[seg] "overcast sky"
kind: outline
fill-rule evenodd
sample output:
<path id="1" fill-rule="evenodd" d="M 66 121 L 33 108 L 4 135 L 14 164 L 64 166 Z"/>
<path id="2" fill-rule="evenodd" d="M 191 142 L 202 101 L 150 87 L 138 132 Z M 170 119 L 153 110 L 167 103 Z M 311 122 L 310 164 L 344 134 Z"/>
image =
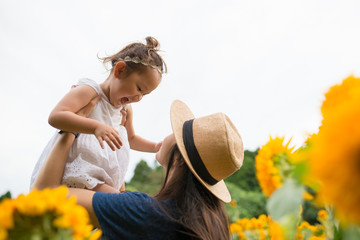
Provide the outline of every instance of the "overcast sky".
<path id="1" fill-rule="evenodd" d="M 0 194 L 10 189 L 14 195 L 28 191 L 31 172 L 44 147 L 55 131 L 47 122 L 49 112 L 79 78 L 88 77 L 100 83 L 107 78 L 108 74 L 96 55 L 113 54 L 129 43 L 135 41 L 144 41 L 145 36 L 153 36 L 159 40 L 164 58 L 168 66 L 168 72 L 157 89 L 140 102 L 133 105 L 135 130 L 139 135 L 158 142 L 171 132 L 169 111 L 172 100 L 179 99 L 188 104 L 196 116 L 202 116 L 221 111 L 229 116 L 240 132 L 246 149 L 254 150 L 267 142 L 270 135 L 293 138 L 293 144 L 299 146 L 308 133 L 316 132 L 321 120 L 319 108 L 325 91 L 332 85 L 339 82 L 351 73 L 360 77 L 360 1 L 356 0 L 269 0 L 197 1 L 193 0 L 171 1 L 146 0 L 128 1 L 112 0 L 92 1 L 88 0 L 38 1 L 0 0 L 0 78 L 1 84 L 0 107 L 1 111 L 0 126 Z M 132 151 L 130 167 L 126 179 L 130 180 L 135 165 L 142 158 L 153 164 L 154 154 L 145 154 Z"/>

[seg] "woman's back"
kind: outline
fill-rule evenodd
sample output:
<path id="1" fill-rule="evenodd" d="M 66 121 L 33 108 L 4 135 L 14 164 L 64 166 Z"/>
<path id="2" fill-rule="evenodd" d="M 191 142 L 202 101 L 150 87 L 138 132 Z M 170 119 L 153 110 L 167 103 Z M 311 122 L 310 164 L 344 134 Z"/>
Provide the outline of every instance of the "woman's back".
<path id="1" fill-rule="evenodd" d="M 121 194 L 95 193 L 93 199 L 93 207 L 106 239 L 186 239 L 190 239 L 185 237 L 181 237 L 181 225 L 171 220 L 168 215 L 161 211 L 158 205 L 166 205 L 168 209 L 175 209 L 171 201 L 158 201 L 144 193 L 132 192 L 127 192 Z"/>

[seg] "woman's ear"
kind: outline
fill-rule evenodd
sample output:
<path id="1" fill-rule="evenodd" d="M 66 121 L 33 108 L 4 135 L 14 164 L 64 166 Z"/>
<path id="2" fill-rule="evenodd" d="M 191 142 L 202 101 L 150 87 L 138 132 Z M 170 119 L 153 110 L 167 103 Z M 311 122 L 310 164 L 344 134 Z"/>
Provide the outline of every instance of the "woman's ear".
<path id="1" fill-rule="evenodd" d="M 126 63 L 123 61 L 119 61 L 114 67 L 114 75 L 116 78 L 120 78 L 119 77 L 126 69 Z"/>
<path id="2" fill-rule="evenodd" d="M 183 166 L 185 163 L 184 159 L 180 152 L 178 153 L 174 156 L 175 164 L 178 166 Z"/>

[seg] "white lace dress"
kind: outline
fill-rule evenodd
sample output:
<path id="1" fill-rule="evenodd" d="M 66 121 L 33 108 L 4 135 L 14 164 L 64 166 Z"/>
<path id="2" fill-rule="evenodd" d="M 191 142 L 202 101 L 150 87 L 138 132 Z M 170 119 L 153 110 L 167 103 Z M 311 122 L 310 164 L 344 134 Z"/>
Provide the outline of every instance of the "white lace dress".
<path id="1" fill-rule="evenodd" d="M 98 94 L 102 92 L 102 97 L 99 103 L 97 103 L 89 117 L 96 120 L 113 127 L 119 132 L 120 138 L 123 144 L 121 148 L 114 151 L 104 142 L 105 149 L 102 149 L 95 135 L 91 134 L 80 134 L 75 140 L 70 150 L 69 156 L 65 168 L 62 183 L 70 187 L 93 189 L 96 185 L 105 183 L 119 190 L 124 180 L 126 171 L 128 167 L 130 150 L 126 128 L 120 125 L 122 118 L 120 111 L 122 107 L 116 108 L 111 104 L 99 86 L 95 81 L 88 79 L 81 79 L 77 85 L 88 85 L 95 89 Z M 43 164 L 51 150 L 58 136 L 57 130 L 45 148 L 36 164 L 32 174 L 30 188 L 32 186 L 40 168 Z"/>

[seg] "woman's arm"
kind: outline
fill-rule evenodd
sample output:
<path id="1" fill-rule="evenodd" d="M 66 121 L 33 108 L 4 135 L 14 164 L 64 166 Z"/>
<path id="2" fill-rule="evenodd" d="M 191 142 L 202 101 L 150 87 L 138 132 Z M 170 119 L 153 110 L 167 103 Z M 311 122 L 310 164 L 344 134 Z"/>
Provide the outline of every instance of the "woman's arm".
<path id="1" fill-rule="evenodd" d="M 44 164 L 40 170 L 38 175 L 34 182 L 33 189 L 55 188 L 60 186 L 62 180 L 64 169 L 72 143 L 76 137 L 71 133 L 64 132 L 58 139 Z M 89 214 L 92 224 L 96 227 L 100 226 L 97 219 L 92 206 L 92 199 L 95 192 L 90 190 L 83 189 L 69 188 L 69 196 L 76 196 L 77 202 L 80 205 L 86 208 Z"/>
<path id="2" fill-rule="evenodd" d="M 33 189 L 55 188 L 60 186 L 62 180 L 64 169 L 72 143 L 76 137 L 71 133 L 65 132 L 59 136 L 53 148 L 44 164 L 39 171 L 39 173 L 33 184 Z M 81 205 L 86 208 L 89 214 L 91 221 L 94 226 L 98 227 L 99 225 L 92 206 L 92 199 L 95 192 L 85 189 L 81 189 L 69 188 L 69 196 L 76 196 L 77 200 L 77 203 Z M 77 114 L 85 117 L 89 115 L 96 103 L 100 100 L 101 96 L 97 96 L 90 101 L 90 103 L 80 110 Z"/>
<path id="3" fill-rule="evenodd" d="M 134 150 L 146 152 L 157 152 L 161 146 L 161 142 L 159 143 L 153 142 L 145 139 L 135 134 L 134 128 L 133 125 L 133 111 L 131 106 L 129 106 L 127 110 L 127 114 L 126 118 L 127 118 L 125 125 L 127 131 L 130 148 Z"/>
<path id="4" fill-rule="evenodd" d="M 33 187 L 39 189 L 50 188 L 54 188 L 60 186 L 62 179 L 65 166 L 69 153 L 70 149 L 75 138 L 75 136 L 71 133 L 65 132 L 59 136 L 57 140 L 49 154 L 45 162 L 40 169 L 37 177 L 34 182 Z"/>

